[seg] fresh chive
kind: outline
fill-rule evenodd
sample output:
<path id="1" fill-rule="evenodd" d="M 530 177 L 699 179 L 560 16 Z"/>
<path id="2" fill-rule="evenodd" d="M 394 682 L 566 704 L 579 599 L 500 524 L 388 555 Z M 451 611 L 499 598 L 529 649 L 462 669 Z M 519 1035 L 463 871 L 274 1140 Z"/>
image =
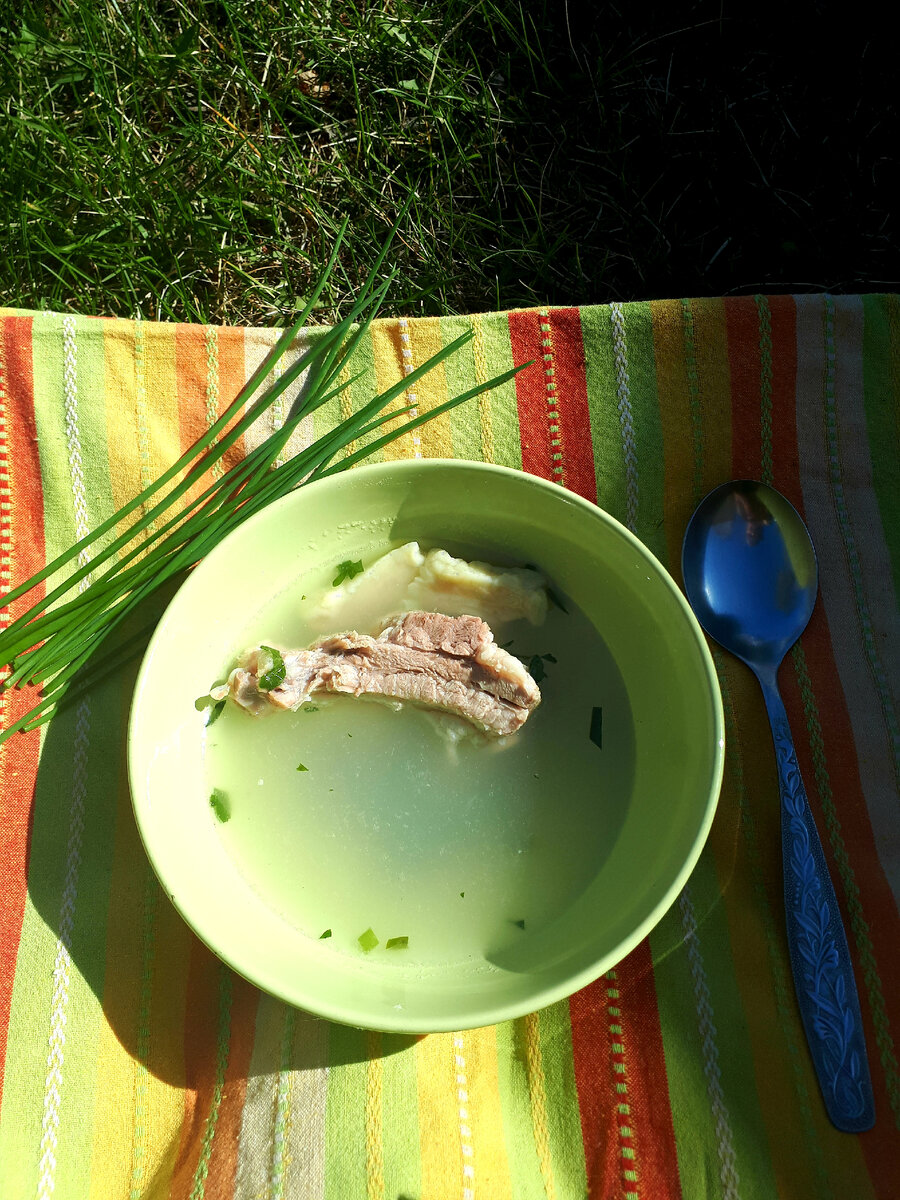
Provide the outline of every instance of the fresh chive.
<path id="1" fill-rule="evenodd" d="M 363 951 L 367 953 L 373 949 L 379 944 L 379 940 L 371 928 L 369 928 L 358 937 L 358 942 Z"/>
<path id="2" fill-rule="evenodd" d="M 220 822 L 224 823 L 228 821 L 231 815 L 230 806 L 224 791 L 214 787 L 209 799 L 209 803 L 216 817 Z"/>
<path id="3" fill-rule="evenodd" d="M 336 569 L 337 573 L 333 581 L 332 586 L 337 587 L 345 580 L 351 580 L 363 571 L 363 565 L 361 560 L 354 561 L 346 560 L 338 565 Z"/>
<path id="4" fill-rule="evenodd" d="M 471 339 L 471 332 L 462 335 L 300 453 L 279 466 L 273 465 L 298 422 L 347 387 L 338 378 L 371 322 L 393 276 L 375 285 L 391 241 L 412 200 L 399 214 L 348 316 L 323 334 L 259 398 L 255 397 L 309 318 L 335 262 L 347 222 L 341 226 L 327 267 L 299 315 L 223 414 L 185 454 L 147 488 L 70 549 L 4 597 L 4 605 L 27 594 L 91 547 L 90 560 L 74 568 L 69 576 L 0 633 L 0 661 L 13 669 L 1 688 L 42 684 L 42 697 L 32 709 L 0 732 L 0 744 L 19 729 L 34 729 L 55 715 L 75 682 L 83 695 L 82 673 L 113 630 L 164 583 L 188 570 L 247 518 L 303 483 L 344 470 L 436 415 L 504 383 L 529 364 L 523 364 L 412 419 L 335 463 L 337 455 L 409 409 L 384 411 L 416 381 Z M 281 428 L 191 501 L 183 500 L 259 416 L 305 371 L 305 393 Z M 128 528 L 108 542 L 102 540 L 140 510 Z M 207 723 L 211 724 L 222 712 L 216 701 Z M 82 593 L 71 594 L 90 575 L 91 580 Z M 170 515 L 179 499 L 183 506 Z"/>
<path id="5" fill-rule="evenodd" d="M 386 949 L 404 949 L 408 947 L 409 940 L 408 936 L 399 936 L 387 939 L 385 946 Z"/>
<path id="6" fill-rule="evenodd" d="M 590 729 L 590 739 L 598 748 L 602 749 L 602 707 L 595 706 L 592 710 Z"/>
<path id="7" fill-rule="evenodd" d="M 328 927 L 323 933 L 319 935 L 319 940 L 330 938 L 332 937 L 332 929 Z"/>

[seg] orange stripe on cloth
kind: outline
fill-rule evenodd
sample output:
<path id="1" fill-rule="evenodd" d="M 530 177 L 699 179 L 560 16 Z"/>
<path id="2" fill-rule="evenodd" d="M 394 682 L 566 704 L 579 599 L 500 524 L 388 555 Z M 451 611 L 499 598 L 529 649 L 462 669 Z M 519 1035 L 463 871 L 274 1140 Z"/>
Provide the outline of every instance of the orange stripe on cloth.
<path id="1" fill-rule="evenodd" d="M 224 412 L 243 386 L 247 372 L 244 359 L 244 330 L 239 328 L 222 329 L 209 336 L 207 330 L 215 327 L 179 325 L 175 327 L 175 385 L 177 390 L 181 448 L 183 453 L 206 434 L 211 424 Z M 246 452 L 245 439 L 242 435 L 224 455 L 218 471 L 207 473 L 202 482 L 191 489 L 186 498 L 195 498 L 211 484 L 214 478 L 238 463 Z"/>
<path id="2" fill-rule="evenodd" d="M 234 976 L 231 1015 L 231 1032 L 222 1094 L 219 1106 L 216 1131 L 212 1144 L 206 1182 L 206 1194 L 218 1200 L 223 1200 L 233 1194 L 238 1162 L 238 1155 L 243 1109 L 247 1086 L 247 1078 L 253 1047 L 256 1017 L 260 995 L 258 989 L 238 976 Z"/>
<path id="3" fill-rule="evenodd" d="M 213 956 L 198 940 L 193 938 L 184 1025 L 185 1105 L 169 1200 L 194 1200 L 207 1192 L 218 1200 L 233 1194 L 240 1126 L 259 992 Z"/>
<path id="4" fill-rule="evenodd" d="M 45 560 L 43 509 L 34 409 L 31 331 L 31 318 L 9 317 L 0 320 L 0 568 L 8 576 L 0 577 L 3 593 L 41 568 Z M 35 733 L 18 736 L 0 746 L 0 972 L 0 1097 L 2 1101 L 8 1030 L 14 977 L 26 899 L 27 870 L 35 783 L 41 734 Z M 37 697 L 32 689 L 0 694 L 0 720 L 6 728 L 31 708 Z M 35 597 L 27 595 L 13 605 L 0 610 L 0 629 L 26 610 Z"/>
<path id="5" fill-rule="evenodd" d="M 245 336 L 244 329 L 239 327 L 224 327 L 216 329 L 218 377 L 217 381 L 218 417 L 222 414 L 238 395 L 246 380 L 248 373 L 245 364 Z M 222 460 L 222 469 L 227 471 L 241 460 L 246 452 L 245 439 L 242 435 L 226 452 Z"/>
<path id="6" fill-rule="evenodd" d="M 760 436 L 761 403 L 763 384 L 759 334 L 760 320 L 756 302 L 753 297 L 742 297 L 728 300 L 725 307 L 726 326 L 731 368 L 732 456 L 732 475 L 736 478 L 760 479 L 762 475 L 762 448 L 763 440 Z"/>

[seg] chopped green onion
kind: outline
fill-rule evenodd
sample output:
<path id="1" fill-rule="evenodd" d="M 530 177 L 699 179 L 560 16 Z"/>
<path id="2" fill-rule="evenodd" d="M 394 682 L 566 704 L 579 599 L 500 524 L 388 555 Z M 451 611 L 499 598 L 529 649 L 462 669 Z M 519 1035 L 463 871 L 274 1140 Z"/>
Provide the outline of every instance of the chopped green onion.
<path id="1" fill-rule="evenodd" d="M 545 677 L 545 670 L 542 657 L 539 655 L 533 655 L 529 661 L 528 670 L 530 674 L 536 683 L 541 683 Z"/>
<path id="2" fill-rule="evenodd" d="M 319 940 L 326 939 L 332 937 L 332 929 L 328 928 L 319 936 Z"/>
<path id="3" fill-rule="evenodd" d="M 363 571 L 363 565 L 361 560 L 354 561 L 346 560 L 337 565 L 337 574 L 331 586 L 337 587 L 345 580 L 351 580 Z"/>
<path id="4" fill-rule="evenodd" d="M 214 788 L 209 799 L 209 804 L 218 820 L 223 823 L 228 821 L 231 815 L 229 802 L 224 792 L 218 788 Z"/>
<path id="5" fill-rule="evenodd" d="M 358 937 L 358 942 L 363 951 L 368 953 L 379 944 L 379 940 L 370 927 L 362 934 Z"/>
<path id="6" fill-rule="evenodd" d="M 523 930 L 525 929 L 525 919 L 518 919 L 511 922 L 518 927 Z"/>
<path id="7" fill-rule="evenodd" d="M 408 947 L 409 940 L 408 936 L 399 936 L 387 939 L 385 946 L 386 949 L 402 949 Z"/>
<path id="8" fill-rule="evenodd" d="M 299 772 L 307 772 L 308 768 L 302 763 L 297 766 L 296 770 Z"/>
<path id="9" fill-rule="evenodd" d="M 459 893 L 460 898 L 464 898 L 465 894 L 464 890 Z"/>
<path id="10" fill-rule="evenodd" d="M 598 748 L 602 749 L 602 707 L 594 706 L 592 712 L 590 731 L 590 739 Z"/>
<path id="11" fill-rule="evenodd" d="M 275 689 L 284 681 L 286 673 L 286 666 L 282 654 L 275 648 L 265 645 L 261 645 L 257 668 L 258 680 L 258 687 L 260 691 L 269 691 Z"/>

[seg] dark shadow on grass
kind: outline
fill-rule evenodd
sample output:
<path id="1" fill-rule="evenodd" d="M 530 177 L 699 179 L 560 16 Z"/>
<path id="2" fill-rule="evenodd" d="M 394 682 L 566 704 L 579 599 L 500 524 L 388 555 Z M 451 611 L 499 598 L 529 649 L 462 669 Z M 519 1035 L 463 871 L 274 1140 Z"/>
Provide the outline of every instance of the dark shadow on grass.
<path id="1" fill-rule="evenodd" d="M 400 1052 L 415 1044 L 416 1036 L 378 1034 L 340 1026 L 272 999 L 230 970 L 188 929 L 154 874 L 142 846 L 132 810 L 127 777 L 127 710 L 149 634 L 135 639 L 125 661 L 120 661 L 122 644 L 156 621 L 176 589 L 164 588 L 89 663 L 78 682 L 91 681 L 48 725 L 37 778 L 29 861 L 28 892 L 37 912 L 68 950 L 75 970 L 95 995 L 112 1030 L 124 1049 L 153 1075 L 173 1085 L 203 1092 L 215 1078 L 218 1037 L 227 1032 L 230 1048 L 225 1081 L 367 1061 Z M 294 1037 L 253 1038 L 262 1015 L 272 1027 L 294 1029 Z"/>

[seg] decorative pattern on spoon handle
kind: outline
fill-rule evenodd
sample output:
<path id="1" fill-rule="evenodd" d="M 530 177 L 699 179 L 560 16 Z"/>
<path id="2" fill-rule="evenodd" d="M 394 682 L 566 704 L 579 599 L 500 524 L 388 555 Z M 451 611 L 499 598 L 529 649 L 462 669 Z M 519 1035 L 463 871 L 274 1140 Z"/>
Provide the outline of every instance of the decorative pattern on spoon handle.
<path id="1" fill-rule="evenodd" d="M 765 688 L 776 752 L 781 797 L 785 898 L 788 941 L 795 988 L 812 1058 L 830 1119 L 838 1128 L 852 1133 L 867 1130 L 874 1122 L 874 1103 L 858 998 L 848 946 L 835 894 L 800 773 L 789 725 L 779 696 L 775 693 L 774 702 Z"/>

